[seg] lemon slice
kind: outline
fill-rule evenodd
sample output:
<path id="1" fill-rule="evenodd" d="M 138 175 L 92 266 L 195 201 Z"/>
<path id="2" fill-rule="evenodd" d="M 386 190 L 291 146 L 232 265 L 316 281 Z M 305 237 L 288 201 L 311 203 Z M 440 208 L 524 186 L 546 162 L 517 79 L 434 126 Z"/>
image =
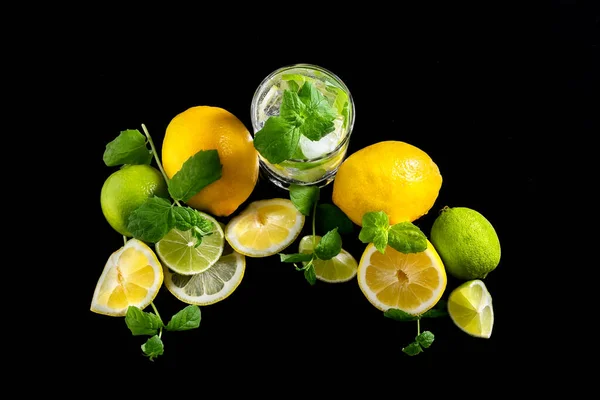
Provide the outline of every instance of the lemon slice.
<path id="1" fill-rule="evenodd" d="M 129 306 L 134 306 L 143 309 L 149 305 L 156 296 L 163 282 L 163 269 L 152 249 L 140 240 L 130 239 L 126 244 L 110 256 L 97 283 L 92 300 L 90 310 L 96 313 L 112 316 L 124 316 Z"/>
<path id="2" fill-rule="evenodd" d="M 448 299 L 448 311 L 451 318 L 458 327 L 465 332 L 475 337 L 484 338 L 490 338 L 492 331 L 494 320 L 494 316 L 492 302 L 492 298 L 483 281 L 477 279 L 463 283 L 452 291 Z"/>
<path id="3" fill-rule="evenodd" d="M 199 214 L 213 223 L 213 229 L 209 235 L 203 237 L 200 245 L 196 247 L 197 240 L 192 234 L 192 230 L 182 231 L 175 228 L 170 231 L 155 245 L 156 252 L 163 264 L 174 272 L 184 275 L 192 275 L 206 270 L 212 266 L 218 261 L 222 254 L 224 243 L 224 233 L 220 225 L 214 218 L 207 214 L 199 212 Z"/>
<path id="4" fill-rule="evenodd" d="M 414 315 L 420 314 L 430 309 L 438 302 L 446 287 L 447 278 L 444 266 L 438 254 L 432 244 L 428 241 L 426 250 L 422 252 L 405 254 L 397 251 L 390 247 L 386 247 L 385 254 L 381 254 L 373 244 L 369 244 L 364 251 L 359 263 L 357 277 L 360 289 L 370 302 L 378 309 L 385 311 L 391 308 L 396 308 Z"/>
<path id="5" fill-rule="evenodd" d="M 220 301 L 226 298 L 233 293 L 240 283 L 244 275 L 246 263 L 245 256 L 236 252 L 226 243 L 222 255 L 216 263 L 204 272 L 192 275 L 183 275 L 175 273 L 164 267 L 165 285 L 170 292 L 177 298 L 183 302 L 196 305 L 209 305 Z"/>
<path id="6" fill-rule="evenodd" d="M 357 272 L 357 262 L 353 256 L 342 248 L 339 254 L 329 260 L 325 260 L 315 259 L 313 262 L 316 276 L 319 280 L 330 283 L 334 283 L 347 282 L 356 276 Z M 304 253 L 313 253 L 313 235 L 309 235 L 302 238 L 299 245 L 299 252 Z M 315 238 L 315 243 L 318 244 L 322 237 L 317 235 Z M 302 263 L 306 265 L 307 261 Z"/>
<path id="7" fill-rule="evenodd" d="M 266 257 L 277 253 L 288 247 L 298 236 L 304 225 L 305 219 L 304 215 L 300 213 L 289 199 L 277 198 L 265 200 L 258 200 L 251 203 L 239 214 L 230 220 L 225 229 L 225 238 L 236 252 L 251 257 Z"/>

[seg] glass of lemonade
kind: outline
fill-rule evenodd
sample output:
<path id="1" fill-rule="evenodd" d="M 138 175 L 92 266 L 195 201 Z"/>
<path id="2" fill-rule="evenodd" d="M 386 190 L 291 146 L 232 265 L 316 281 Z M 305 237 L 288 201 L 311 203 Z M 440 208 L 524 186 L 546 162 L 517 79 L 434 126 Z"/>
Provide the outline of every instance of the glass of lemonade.
<path id="1" fill-rule="evenodd" d="M 255 146 L 258 150 L 261 170 L 271 182 L 286 190 L 290 184 L 325 186 L 333 181 L 336 173 L 346 154 L 355 119 L 355 109 L 353 100 L 349 90 L 342 80 L 330 71 L 317 65 L 305 64 L 297 64 L 276 69 L 261 82 L 252 99 L 251 112 Z"/>

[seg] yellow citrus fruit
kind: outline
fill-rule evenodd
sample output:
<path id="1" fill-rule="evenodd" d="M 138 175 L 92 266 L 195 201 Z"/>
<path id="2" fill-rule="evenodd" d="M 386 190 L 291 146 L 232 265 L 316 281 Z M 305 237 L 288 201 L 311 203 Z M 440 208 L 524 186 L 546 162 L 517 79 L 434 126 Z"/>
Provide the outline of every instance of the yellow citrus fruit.
<path id="1" fill-rule="evenodd" d="M 111 316 L 125 316 L 129 305 L 143 309 L 149 305 L 156 296 L 163 282 L 163 269 L 152 249 L 142 241 L 135 239 L 129 239 L 126 244 L 110 256 L 97 283 L 93 296 L 90 309 L 94 312 Z"/>
<path id="2" fill-rule="evenodd" d="M 476 279 L 465 282 L 453 290 L 448 299 L 448 312 L 453 322 L 462 330 L 472 336 L 482 338 L 490 338 L 492 332 L 494 321 L 494 315 L 492 302 L 492 298 L 487 288 L 482 280 Z"/>
<path id="3" fill-rule="evenodd" d="M 222 175 L 220 179 L 212 183 L 204 188 L 187 202 L 189 206 L 209 213 L 216 216 L 229 216 L 247 199 L 252 192 L 257 182 L 259 167 L 257 151 L 254 147 L 251 135 L 245 126 L 238 118 L 228 111 L 219 107 L 203 106 L 196 106 L 187 109 L 176 116 L 168 124 L 162 146 L 162 161 L 166 174 L 170 178 L 181 169 L 183 163 L 200 150 L 206 150 L 217 149 L 222 167 Z"/>
<path id="4" fill-rule="evenodd" d="M 368 212 L 384 211 L 388 214 L 391 224 L 406 221 L 414 221 L 428 212 L 437 199 L 442 182 L 442 177 L 437 166 L 427 153 L 412 145 L 399 141 L 383 141 L 363 148 L 349 156 L 341 165 L 336 175 L 333 186 L 332 201 L 356 224 L 362 227 L 362 216 Z"/>
<path id="5" fill-rule="evenodd" d="M 230 220 L 225 229 L 225 238 L 231 247 L 238 253 L 251 257 L 266 257 L 280 252 L 289 246 L 298 236 L 304 226 L 305 216 L 299 212 L 290 199 L 275 198 L 266 200 L 258 200 L 251 203 L 240 213 Z"/>
<path id="6" fill-rule="evenodd" d="M 369 301 L 378 309 L 385 311 L 391 308 L 399 309 L 413 315 L 418 315 L 432 308 L 440 299 L 446 287 L 447 277 L 443 263 L 432 244 L 428 242 L 427 248 L 424 252 L 404 254 L 388 246 L 383 254 L 378 251 L 373 244 L 369 244 L 363 253 L 358 267 L 357 278 L 360 288 Z"/>

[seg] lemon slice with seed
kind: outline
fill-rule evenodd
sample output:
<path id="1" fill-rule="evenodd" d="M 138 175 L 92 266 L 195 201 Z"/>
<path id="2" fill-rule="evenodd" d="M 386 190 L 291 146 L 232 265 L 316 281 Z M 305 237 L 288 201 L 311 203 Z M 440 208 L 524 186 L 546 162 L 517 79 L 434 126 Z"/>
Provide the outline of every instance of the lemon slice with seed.
<path id="1" fill-rule="evenodd" d="M 339 254 L 329 260 L 323 260 L 317 259 L 313 260 L 314 267 L 316 276 L 319 280 L 330 283 L 334 283 L 347 282 L 356 276 L 357 272 L 357 262 L 353 256 L 342 248 Z M 302 238 L 299 245 L 299 252 L 304 253 L 313 253 L 313 235 L 309 235 Z M 315 243 L 318 244 L 322 237 L 317 235 L 315 238 Z M 303 262 L 304 266 L 309 262 Z"/>
<path id="2" fill-rule="evenodd" d="M 156 296 L 163 282 L 163 268 L 151 248 L 141 241 L 136 239 L 129 239 L 126 244 L 110 256 L 97 283 L 92 300 L 90 310 L 96 313 L 112 316 L 125 316 L 129 306 L 134 306 L 143 309 L 149 305 Z"/>
<path id="3" fill-rule="evenodd" d="M 422 252 L 405 254 L 387 246 L 383 255 L 372 244 L 368 244 L 359 263 L 357 277 L 360 289 L 370 302 L 377 308 L 383 311 L 395 308 L 417 316 L 433 307 L 440 299 L 446 287 L 447 277 L 443 263 L 433 245 L 428 241 L 426 250 Z"/>
<path id="4" fill-rule="evenodd" d="M 232 294 L 241 282 L 244 275 L 246 263 L 245 256 L 235 252 L 226 242 L 222 255 L 216 263 L 204 272 L 192 275 L 182 275 L 171 271 L 166 267 L 164 267 L 165 285 L 170 292 L 177 298 L 183 302 L 196 305 L 209 305 L 220 301 Z"/>
<path id="5" fill-rule="evenodd" d="M 167 267 L 178 274 L 187 275 L 192 275 L 206 270 L 216 263 L 222 254 L 224 243 L 224 233 L 218 222 L 211 216 L 205 213 L 199 212 L 200 215 L 213 223 L 213 228 L 209 235 L 203 237 L 200 245 L 196 247 L 197 240 L 192 234 L 192 230 L 182 231 L 175 228 L 170 231 L 155 245 L 156 252 L 162 263 Z"/>
<path id="6" fill-rule="evenodd" d="M 456 325 L 462 330 L 472 336 L 482 338 L 490 338 L 492 331 L 494 320 L 494 315 L 492 303 L 492 298 L 483 281 L 477 279 L 463 283 L 452 291 L 448 299 L 448 311 L 451 318 Z"/>
<path id="7" fill-rule="evenodd" d="M 289 199 L 276 198 L 265 200 L 258 200 L 251 203 L 239 214 L 230 220 L 225 229 L 225 238 L 234 250 L 241 254 L 251 257 L 266 257 L 277 253 L 288 247 L 298 236 L 304 225 L 305 219 L 304 215 L 300 213 Z"/>

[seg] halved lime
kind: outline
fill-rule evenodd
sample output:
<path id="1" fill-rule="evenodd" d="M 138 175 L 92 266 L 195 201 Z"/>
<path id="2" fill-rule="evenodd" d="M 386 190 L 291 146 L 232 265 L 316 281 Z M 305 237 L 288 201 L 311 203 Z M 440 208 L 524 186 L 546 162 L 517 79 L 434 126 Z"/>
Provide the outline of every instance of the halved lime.
<path id="1" fill-rule="evenodd" d="M 185 231 L 181 231 L 175 228 L 165 235 L 155 246 L 155 250 L 163 265 L 175 272 L 184 275 L 191 275 L 205 271 L 216 263 L 222 255 L 224 244 L 224 234 L 223 230 L 217 221 L 211 216 L 200 211 L 199 214 L 213 223 L 213 229 L 208 236 L 204 236 L 200 245 L 196 247 L 197 240 L 192 234 L 191 230 Z"/>
<path id="2" fill-rule="evenodd" d="M 314 267 L 317 279 L 330 283 L 337 283 L 349 281 L 356 276 L 358 265 L 354 257 L 349 253 L 342 249 L 341 252 L 330 260 L 323 260 L 317 259 L 313 260 Z M 299 252 L 304 253 L 312 253 L 313 249 L 313 235 L 309 235 L 302 238 L 299 245 Z M 321 239 L 321 236 L 315 236 L 315 243 L 318 244 Z M 306 265 L 307 261 L 302 264 Z"/>
<path id="3" fill-rule="evenodd" d="M 209 305 L 220 301 L 228 297 L 239 285 L 244 275 L 246 263 L 245 256 L 235 252 L 226 242 L 223 254 L 215 264 L 205 271 L 192 275 L 183 275 L 173 272 L 164 266 L 164 281 L 167 288 L 174 296 L 183 302 L 196 305 Z"/>
<path id="4" fill-rule="evenodd" d="M 448 299 L 448 311 L 451 318 L 456 325 L 462 330 L 472 336 L 482 338 L 488 338 L 491 336 L 494 320 L 494 316 L 491 296 L 482 280 L 476 279 L 463 283 L 452 291 Z"/>

